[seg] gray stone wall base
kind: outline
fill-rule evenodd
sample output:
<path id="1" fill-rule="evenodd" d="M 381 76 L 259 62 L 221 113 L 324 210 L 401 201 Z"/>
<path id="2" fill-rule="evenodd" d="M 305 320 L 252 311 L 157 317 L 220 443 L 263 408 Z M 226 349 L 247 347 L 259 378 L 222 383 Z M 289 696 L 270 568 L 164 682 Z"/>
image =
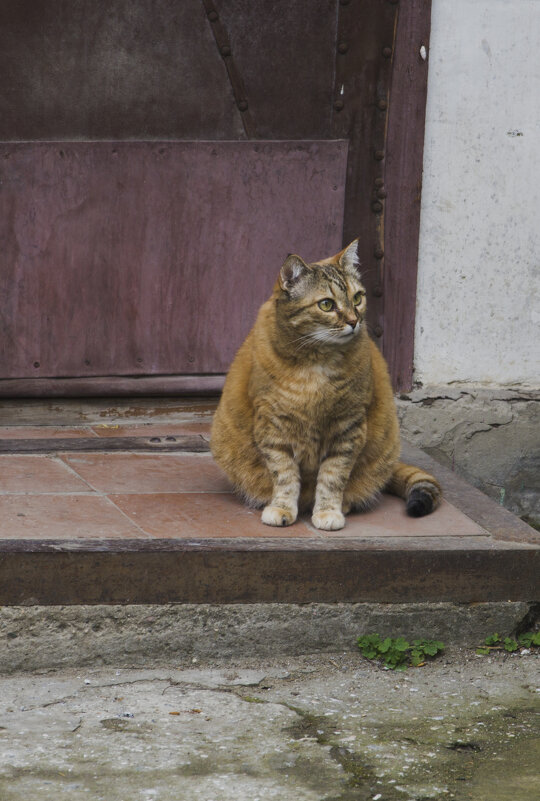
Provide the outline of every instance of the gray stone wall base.
<path id="1" fill-rule="evenodd" d="M 403 435 L 408 441 L 424 450 L 515 514 L 523 518 L 531 525 L 540 527 L 540 391 L 531 389 L 491 389 L 478 386 L 457 385 L 427 386 L 402 395 L 397 400 L 398 414 Z"/>
<path id="2" fill-rule="evenodd" d="M 337 651 L 356 651 L 356 639 L 359 635 L 376 632 L 383 636 L 404 636 L 409 639 L 423 637 L 440 639 L 446 644 L 475 646 L 491 633 L 511 634 L 530 613 L 530 605 L 523 602 L 494 602 L 465 605 L 445 603 L 387 604 L 367 603 L 341 604 L 152 605 L 40 606 L 8 606 L 0 608 L 0 672 L 28 671 L 68 667 L 111 665 L 119 667 L 158 666 L 172 661 L 179 666 L 197 661 L 251 657 L 265 658 Z"/>

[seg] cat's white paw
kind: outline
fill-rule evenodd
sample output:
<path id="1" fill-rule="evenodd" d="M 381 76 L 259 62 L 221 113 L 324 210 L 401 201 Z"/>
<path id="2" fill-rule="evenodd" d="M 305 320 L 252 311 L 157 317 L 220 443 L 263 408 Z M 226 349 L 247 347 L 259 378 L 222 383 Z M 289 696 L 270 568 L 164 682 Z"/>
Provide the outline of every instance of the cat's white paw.
<path id="1" fill-rule="evenodd" d="M 337 530 L 342 529 L 345 525 L 345 516 L 338 510 L 320 510 L 313 513 L 312 520 L 312 524 L 317 528 L 323 530 Z"/>
<path id="2" fill-rule="evenodd" d="M 296 514 L 293 510 L 277 506 L 267 505 L 262 512 L 262 522 L 267 525 L 276 526 L 288 526 L 295 522 L 296 518 Z"/>

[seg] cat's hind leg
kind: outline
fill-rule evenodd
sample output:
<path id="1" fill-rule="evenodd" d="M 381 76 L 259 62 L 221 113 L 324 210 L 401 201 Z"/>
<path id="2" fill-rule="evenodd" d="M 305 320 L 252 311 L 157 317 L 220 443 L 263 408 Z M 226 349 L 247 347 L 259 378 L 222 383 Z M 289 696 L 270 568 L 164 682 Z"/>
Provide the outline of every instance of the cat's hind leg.
<path id="1" fill-rule="evenodd" d="M 359 475 L 351 479 L 345 490 L 343 501 L 343 514 L 347 515 L 352 512 L 363 512 L 368 511 L 377 505 L 381 497 L 381 492 L 387 477 L 382 478 L 374 474 L 375 475 Z"/>
<path id="2" fill-rule="evenodd" d="M 212 443 L 214 459 L 227 476 L 237 494 L 247 506 L 253 509 L 259 509 L 265 506 L 270 502 L 273 492 L 273 485 L 270 473 L 257 450 L 253 447 L 231 448 L 219 447 L 214 440 Z"/>
<path id="3" fill-rule="evenodd" d="M 396 462 L 390 479 L 385 488 L 389 492 L 405 500 L 407 513 L 414 517 L 420 517 L 429 514 L 439 506 L 442 498 L 442 490 L 436 479 L 430 474 L 417 467 L 400 462 Z"/>

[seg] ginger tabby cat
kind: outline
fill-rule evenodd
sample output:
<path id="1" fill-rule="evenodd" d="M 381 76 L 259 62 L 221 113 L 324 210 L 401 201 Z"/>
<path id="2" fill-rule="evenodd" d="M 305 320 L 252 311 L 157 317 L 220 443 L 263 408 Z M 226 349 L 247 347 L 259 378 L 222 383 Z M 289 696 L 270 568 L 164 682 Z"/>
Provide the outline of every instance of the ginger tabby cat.
<path id="1" fill-rule="evenodd" d="M 236 490 L 251 507 L 263 507 L 262 522 L 275 527 L 294 524 L 299 511 L 312 510 L 312 524 L 320 530 L 337 530 L 344 527 L 347 512 L 369 508 L 384 489 L 405 499 L 407 511 L 412 517 L 428 514 L 439 505 L 442 491 L 434 478 L 420 469 L 398 462 L 400 448 L 398 420 L 389 376 L 383 356 L 368 335 L 366 324 L 366 293 L 360 279 L 356 241 L 332 258 L 308 265 L 297 255 L 287 257 L 270 298 L 261 308 L 254 326 L 238 352 L 228 374 L 212 428 L 211 447 L 215 459 L 228 476 Z"/>

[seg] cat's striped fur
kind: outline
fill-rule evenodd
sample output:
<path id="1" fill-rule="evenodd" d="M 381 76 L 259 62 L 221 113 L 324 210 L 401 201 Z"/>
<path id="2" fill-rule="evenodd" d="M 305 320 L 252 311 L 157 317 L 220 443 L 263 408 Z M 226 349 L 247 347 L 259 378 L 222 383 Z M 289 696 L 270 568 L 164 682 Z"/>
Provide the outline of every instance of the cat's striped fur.
<path id="1" fill-rule="evenodd" d="M 283 266 L 271 297 L 261 308 L 255 324 L 233 361 L 214 420 L 211 439 L 212 454 L 248 505 L 263 507 L 262 522 L 280 527 L 295 522 L 299 510 L 312 510 L 312 523 L 319 529 L 333 530 L 343 528 L 347 512 L 371 506 L 383 489 L 406 499 L 408 512 L 416 517 L 430 512 L 440 503 L 441 491 L 436 479 L 420 469 L 399 462 L 399 429 L 391 384 L 384 359 L 368 334 L 365 321 L 366 299 L 359 272 L 356 241 L 334 257 L 309 265 L 296 256 L 290 256 Z"/>

